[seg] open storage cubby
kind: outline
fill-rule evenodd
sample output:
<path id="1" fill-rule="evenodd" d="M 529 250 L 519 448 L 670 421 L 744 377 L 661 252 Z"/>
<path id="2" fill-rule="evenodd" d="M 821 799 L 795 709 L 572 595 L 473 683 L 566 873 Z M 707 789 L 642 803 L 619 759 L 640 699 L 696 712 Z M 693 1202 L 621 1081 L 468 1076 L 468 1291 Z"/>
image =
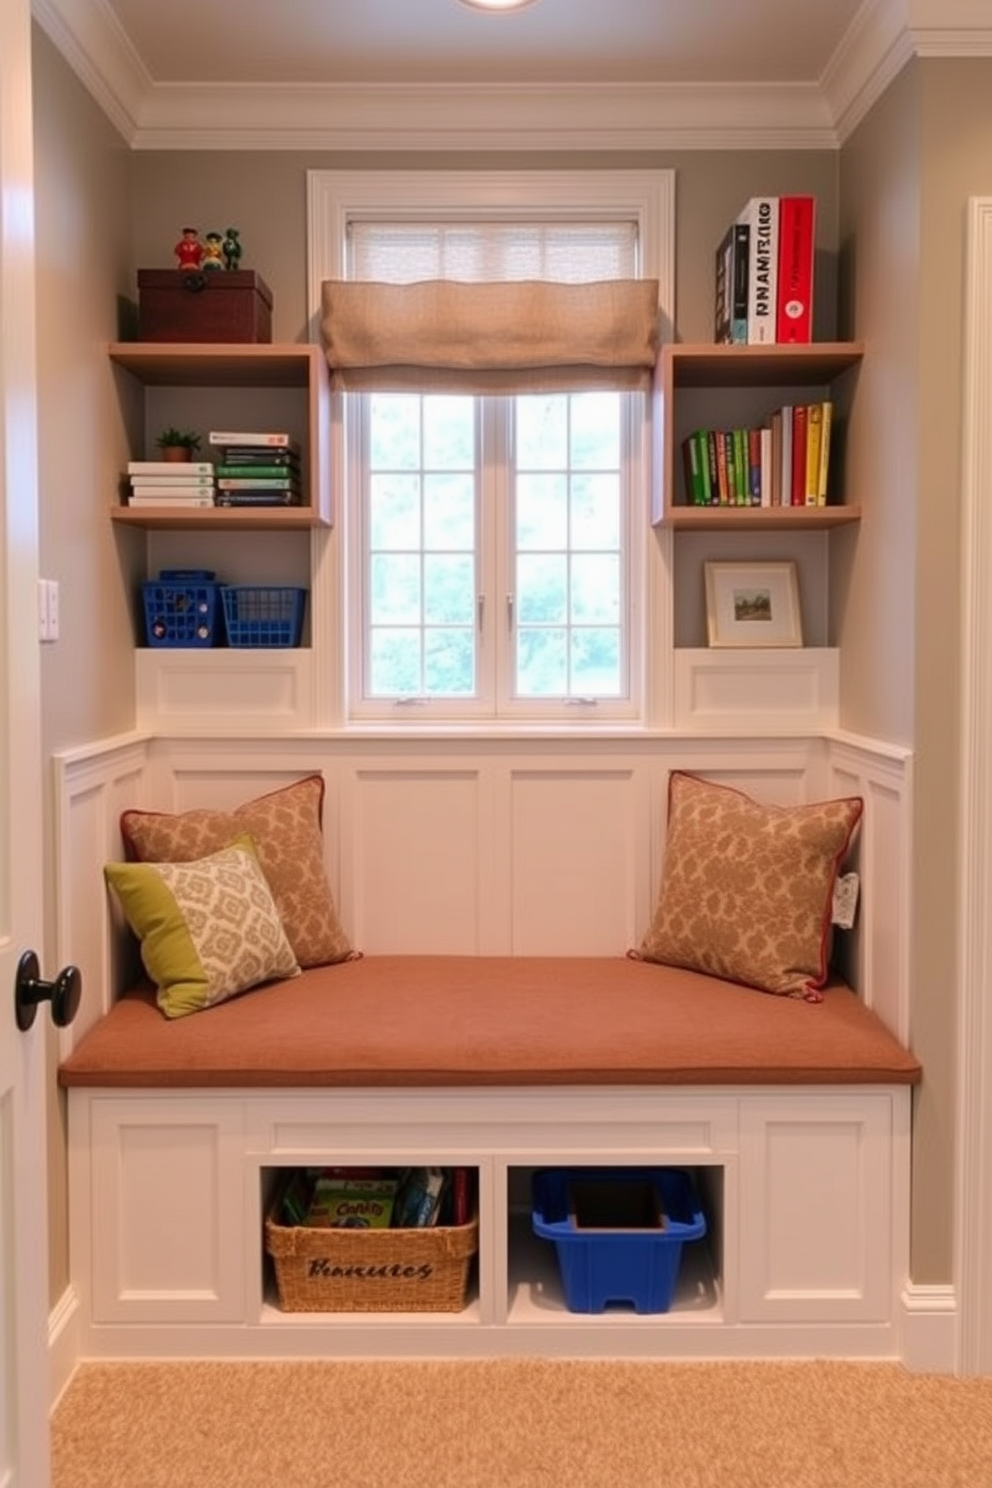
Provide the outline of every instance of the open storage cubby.
<path id="1" fill-rule="evenodd" d="M 330 479 L 330 387 L 326 358 L 319 347 L 306 344 L 214 344 L 112 343 L 107 354 L 118 372 L 120 396 L 132 434 L 132 458 L 154 457 L 156 433 L 169 424 L 197 431 L 202 439 L 201 459 L 211 457 L 206 436 L 211 429 L 285 430 L 300 442 L 303 499 L 299 507 L 243 508 L 194 508 L 172 513 L 114 505 L 110 513 L 114 522 L 137 527 L 268 531 L 330 525 L 332 519 Z"/>
<path id="2" fill-rule="evenodd" d="M 860 504 L 844 486 L 843 434 L 864 349 L 860 341 L 800 345 L 734 346 L 671 343 L 663 348 L 655 374 L 655 445 L 652 522 L 680 529 L 753 531 L 781 527 L 797 530 L 824 529 L 859 521 Z M 836 408 L 832 440 L 830 497 L 826 506 L 696 506 L 687 501 L 682 464 L 682 440 L 696 428 L 727 428 L 759 424 L 777 407 L 790 403 L 832 399 Z"/>
<path id="3" fill-rule="evenodd" d="M 534 1233 L 532 1197 L 536 1167 L 514 1167 L 508 1170 L 508 1244 L 507 1321 L 508 1325 L 549 1324 L 616 1326 L 618 1322 L 647 1327 L 723 1321 L 722 1252 L 724 1194 L 724 1166 L 688 1167 L 680 1163 L 692 1182 L 706 1220 L 706 1236 L 683 1244 L 674 1293 L 667 1310 L 640 1313 L 622 1300 L 607 1306 L 603 1312 L 576 1312 L 568 1307 L 555 1243 Z M 646 1166 L 642 1159 L 628 1168 L 613 1163 L 608 1170 L 619 1178 L 630 1168 L 641 1169 Z M 563 1166 L 576 1171 L 600 1164 L 570 1163 Z M 651 1163 L 650 1167 L 666 1167 L 668 1163 Z"/>
<path id="4" fill-rule="evenodd" d="M 347 1207 L 351 1216 L 336 1227 L 294 1224 L 281 1202 L 287 1188 L 305 1169 L 333 1168 L 341 1179 L 368 1181 L 372 1169 L 389 1170 L 397 1179 L 395 1200 L 400 1201 L 399 1177 L 408 1164 L 386 1164 L 318 1163 L 260 1170 L 264 1307 L 285 1318 L 320 1316 L 328 1320 L 373 1316 L 387 1317 L 435 1315 L 446 1319 L 478 1315 L 479 1169 L 462 1166 L 468 1218 L 457 1222 L 453 1213 L 451 1164 L 442 1199 L 436 1226 L 400 1226 L 367 1221 L 360 1213 L 371 1205 L 381 1210 L 381 1203 L 354 1192 Z"/>

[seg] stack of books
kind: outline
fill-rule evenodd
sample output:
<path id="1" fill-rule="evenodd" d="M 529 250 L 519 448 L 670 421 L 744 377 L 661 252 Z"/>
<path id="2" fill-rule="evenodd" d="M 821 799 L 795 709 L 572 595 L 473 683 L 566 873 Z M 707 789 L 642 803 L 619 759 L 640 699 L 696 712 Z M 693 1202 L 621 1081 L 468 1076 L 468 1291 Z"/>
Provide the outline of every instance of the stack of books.
<path id="1" fill-rule="evenodd" d="M 715 257 L 714 340 L 719 344 L 806 344 L 812 340 L 812 314 L 814 279 L 815 198 L 807 195 L 751 197 L 720 241 Z"/>
<path id="2" fill-rule="evenodd" d="M 134 507 L 212 507 L 214 503 L 214 465 L 210 462 L 175 462 L 160 460 L 133 460 L 128 463 L 127 472 L 129 486 L 128 505 Z"/>
<path id="3" fill-rule="evenodd" d="M 682 442 L 686 503 L 693 505 L 745 506 L 824 506 L 828 502 L 833 404 L 830 400 L 786 406 L 774 409 L 762 426 L 722 430 L 702 429 L 693 431 Z"/>
<path id="4" fill-rule="evenodd" d="M 222 507 L 299 505 L 301 501 L 300 456 L 298 443 L 286 431 L 211 431 L 208 436 L 209 444 L 218 450 L 214 470 L 216 481 L 216 504 Z"/>

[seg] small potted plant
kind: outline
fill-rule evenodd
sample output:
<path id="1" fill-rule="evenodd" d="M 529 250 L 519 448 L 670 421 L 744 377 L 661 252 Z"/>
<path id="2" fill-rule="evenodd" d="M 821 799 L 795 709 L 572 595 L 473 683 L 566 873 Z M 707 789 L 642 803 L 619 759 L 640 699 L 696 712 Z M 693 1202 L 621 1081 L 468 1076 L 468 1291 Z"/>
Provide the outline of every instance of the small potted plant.
<path id="1" fill-rule="evenodd" d="M 193 454 L 200 449 L 200 436 L 192 431 L 184 431 L 169 426 L 158 435 L 156 442 L 162 459 L 171 462 L 187 462 L 192 460 Z"/>

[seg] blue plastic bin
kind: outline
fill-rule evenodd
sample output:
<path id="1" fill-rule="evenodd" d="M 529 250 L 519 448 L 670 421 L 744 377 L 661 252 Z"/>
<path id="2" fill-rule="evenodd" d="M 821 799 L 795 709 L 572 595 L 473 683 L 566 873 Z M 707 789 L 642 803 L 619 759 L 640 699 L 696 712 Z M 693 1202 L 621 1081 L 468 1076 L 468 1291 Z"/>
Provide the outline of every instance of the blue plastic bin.
<path id="1" fill-rule="evenodd" d="M 142 587 L 146 642 L 149 647 L 197 648 L 215 646 L 221 638 L 219 587 L 214 571 L 163 569 L 156 580 L 145 582 Z"/>
<path id="2" fill-rule="evenodd" d="M 610 1303 L 629 1303 L 637 1313 L 663 1313 L 669 1310 L 676 1287 L 684 1243 L 705 1236 L 706 1225 L 689 1172 L 670 1168 L 543 1169 L 534 1174 L 532 1224 L 536 1234 L 555 1243 L 567 1308 L 576 1313 L 602 1313 Z"/>
<path id="3" fill-rule="evenodd" d="M 301 637 L 307 592 L 305 588 L 281 586 L 248 586 L 224 585 L 221 590 L 227 643 L 232 647 L 265 648 L 299 647 Z"/>

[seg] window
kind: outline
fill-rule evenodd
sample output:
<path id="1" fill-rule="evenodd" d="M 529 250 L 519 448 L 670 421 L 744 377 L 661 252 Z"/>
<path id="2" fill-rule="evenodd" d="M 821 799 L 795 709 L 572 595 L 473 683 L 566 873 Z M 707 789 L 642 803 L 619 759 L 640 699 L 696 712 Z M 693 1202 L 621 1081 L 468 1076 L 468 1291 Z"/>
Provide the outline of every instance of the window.
<path id="1" fill-rule="evenodd" d="M 440 390 L 408 373 L 397 388 L 344 393 L 341 524 L 348 717 L 403 720 L 598 721 L 643 717 L 647 396 L 641 391 L 567 385 L 500 393 Z M 400 285 L 427 280 L 553 280 L 574 285 L 623 278 L 657 278 L 668 176 L 586 173 L 464 175 L 314 173 L 310 181 L 312 224 L 311 293 L 317 304 L 325 277 Z"/>

